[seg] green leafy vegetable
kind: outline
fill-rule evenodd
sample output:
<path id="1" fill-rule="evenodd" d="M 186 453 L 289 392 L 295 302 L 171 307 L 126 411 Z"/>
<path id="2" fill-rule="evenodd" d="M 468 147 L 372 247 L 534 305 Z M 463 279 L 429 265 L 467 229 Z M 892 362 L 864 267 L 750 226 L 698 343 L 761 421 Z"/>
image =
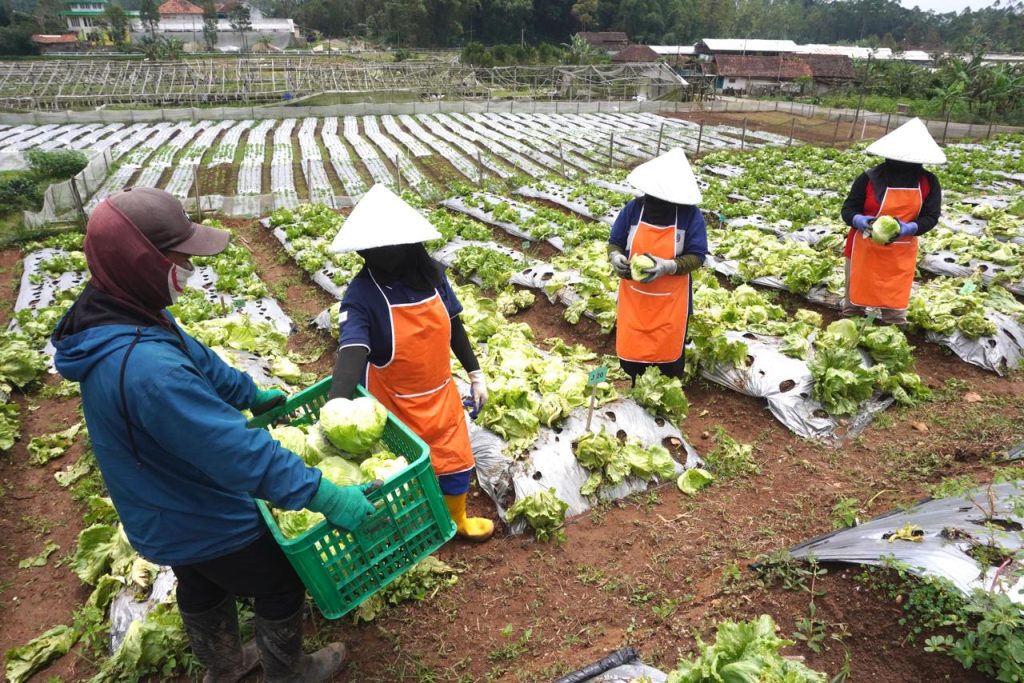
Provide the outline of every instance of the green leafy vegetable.
<path id="1" fill-rule="evenodd" d="M 568 504 L 558 498 L 554 488 L 549 488 L 519 499 L 507 510 L 507 520 L 511 523 L 522 517 L 534 532 L 538 541 L 546 542 L 553 539 L 558 543 L 564 543 L 566 538 L 564 527 L 565 513 L 568 508 Z"/>
<path id="2" fill-rule="evenodd" d="M 11 683 L 21 683 L 54 660 L 66 654 L 78 640 L 78 633 L 68 625 L 57 625 L 22 646 L 10 649 L 5 654 L 5 671 L 6 679 Z"/>
<path id="3" fill-rule="evenodd" d="M 714 476 L 706 470 L 698 468 L 693 468 L 686 471 L 677 478 L 677 486 L 682 492 L 692 496 L 698 491 L 714 481 Z"/>
<path id="4" fill-rule="evenodd" d="M 879 216 L 872 224 L 870 238 L 876 243 L 882 245 L 888 244 L 895 237 L 899 235 L 900 229 L 898 221 L 893 216 Z"/>
<path id="5" fill-rule="evenodd" d="M 387 410 L 374 397 L 364 396 L 354 399 L 337 398 L 329 401 L 320 409 L 320 423 L 329 441 L 337 448 L 357 455 L 366 453 L 381 438 L 387 418 Z"/>
<path id="6" fill-rule="evenodd" d="M 680 379 L 667 377 L 655 366 L 651 366 L 641 375 L 636 378 L 636 382 L 630 392 L 630 396 L 640 404 L 656 415 L 660 414 L 679 424 L 686 418 L 689 407 Z"/>
<path id="7" fill-rule="evenodd" d="M 79 422 L 62 431 L 32 438 L 28 444 L 29 458 L 29 464 L 40 466 L 54 459 L 61 457 L 73 443 L 83 424 Z"/>
<path id="8" fill-rule="evenodd" d="M 379 617 L 389 605 L 395 605 L 409 601 L 422 601 L 432 597 L 441 590 L 458 584 L 458 572 L 451 566 L 432 555 L 425 558 L 380 591 L 372 596 L 355 610 L 353 617 L 356 623 L 361 621 L 370 622 Z"/>
<path id="9" fill-rule="evenodd" d="M 630 261 L 630 265 L 631 275 L 634 280 L 641 280 L 648 276 L 646 271 L 655 267 L 655 261 L 645 254 L 636 254 Z"/>
<path id="10" fill-rule="evenodd" d="M 682 660 L 677 670 L 668 674 L 667 683 L 708 683 L 714 681 L 725 683 L 825 683 L 826 677 L 800 662 L 784 658 L 780 653 L 781 648 L 795 643 L 777 637 L 775 623 L 769 615 L 762 615 L 749 622 L 724 621 L 718 625 L 715 642 L 709 646 L 698 640 L 699 654 L 696 658 Z"/>

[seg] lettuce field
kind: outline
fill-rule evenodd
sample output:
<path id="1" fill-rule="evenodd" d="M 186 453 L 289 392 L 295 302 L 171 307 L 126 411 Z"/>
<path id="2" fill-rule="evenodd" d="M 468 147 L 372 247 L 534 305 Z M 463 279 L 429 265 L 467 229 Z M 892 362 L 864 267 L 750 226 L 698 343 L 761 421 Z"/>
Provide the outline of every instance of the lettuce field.
<path id="1" fill-rule="evenodd" d="M 634 647 L 644 664 L 635 681 L 1024 681 L 1024 537 L 1024 467 L 1024 135 L 951 143 L 942 168 L 943 213 L 938 226 L 922 238 L 906 331 L 865 318 L 841 319 L 845 235 L 839 211 L 853 177 L 877 162 L 862 147 L 826 148 L 767 132 L 640 114 L 577 115 L 456 114 L 136 125 L 0 126 L 0 152 L 67 148 L 110 153 L 114 168 L 85 210 L 122 187 L 148 184 L 200 203 L 205 221 L 233 232 L 229 250 L 203 259 L 173 312 L 184 328 L 262 384 L 297 392 L 330 373 L 338 336 L 338 302 L 362 265 L 360 256 L 326 251 L 357 197 L 375 183 L 388 184 L 431 220 L 443 237 L 427 247 L 445 266 L 465 309 L 462 317 L 489 384 L 490 400 L 470 426 L 478 473 L 470 494 L 470 513 L 495 519 L 497 534 L 483 546 L 453 541 L 348 615 L 329 622 L 311 604 L 306 649 L 336 638 L 348 643 L 351 661 L 338 681 L 554 681 L 621 648 Z M 128 545 L 95 463 L 76 387 L 53 372 L 48 335 L 88 278 L 80 232 L 70 231 L 0 251 L 0 307 L 7 325 L 0 347 L 0 649 L 9 681 L 191 680 L 201 676 L 176 614 L 171 573 L 141 557 Z M 625 180 L 629 168 L 677 145 L 686 149 L 702 187 L 710 255 L 696 275 L 683 381 L 648 372 L 632 387 L 613 356 L 618 281 L 605 255 L 610 224 L 635 191 Z M 953 498 L 963 518 L 914 516 L 917 502 Z M 823 556 L 860 529 L 865 536 L 823 560 L 796 547 L 834 531 L 833 545 L 812 544 Z M 468 376 L 453 356 L 455 381 L 468 396 Z M 303 433 L 280 431 L 280 439 L 305 448 Z M 899 525 L 874 519 L 890 513 L 907 516 Z M 952 559 L 930 563 L 928 550 Z"/>

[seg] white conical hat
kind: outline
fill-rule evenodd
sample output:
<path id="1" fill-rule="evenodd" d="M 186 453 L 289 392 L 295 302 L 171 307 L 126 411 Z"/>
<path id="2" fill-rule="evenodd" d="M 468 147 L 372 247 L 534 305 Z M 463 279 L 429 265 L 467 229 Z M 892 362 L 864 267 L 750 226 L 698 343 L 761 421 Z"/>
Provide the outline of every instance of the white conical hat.
<path id="1" fill-rule="evenodd" d="M 330 253 L 342 253 L 385 246 L 418 243 L 441 238 L 440 234 L 425 217 L 382 184 L 376 184 L 362 197 L 340 229 L 329 248 Z"/>
<path id="2" fill-rule="evenodd" d="M 636 167 L 627 177 L 628 182 L 643 193 L 674 204 L 695 205 L 701 201 L 702 195 L 691 167 L 682 148 L 674 148 L 668 152 Z"/>
<path id="3" fill-rule="evenodd" d="M 890 160 L 923 164 L 942 164 L 946 162 L 946 157 L 943 151 L 932 137 L 924 123 L 918 118 L 914 118 L 873 143 L 866 149 L 867 153 L 876 155 Z"/>

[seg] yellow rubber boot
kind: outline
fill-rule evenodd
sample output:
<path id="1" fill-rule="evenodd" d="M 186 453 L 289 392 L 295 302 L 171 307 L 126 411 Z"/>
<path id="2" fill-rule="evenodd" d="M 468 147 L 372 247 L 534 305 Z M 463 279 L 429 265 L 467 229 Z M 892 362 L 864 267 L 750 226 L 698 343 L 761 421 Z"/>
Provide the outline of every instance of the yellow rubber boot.
<path id="1" fill-rule="evenodd" d="M 459 495 L 444 495 L 445 500 L 451 517 L 457 526 L 457 537 L 474 542 L 485 542 L 492 537 L 494 530 L 494 525 L 491 520 L 484 518 L 468 518 L 466 514 L 466 502 L 467 494 L 463 493 Z"/>

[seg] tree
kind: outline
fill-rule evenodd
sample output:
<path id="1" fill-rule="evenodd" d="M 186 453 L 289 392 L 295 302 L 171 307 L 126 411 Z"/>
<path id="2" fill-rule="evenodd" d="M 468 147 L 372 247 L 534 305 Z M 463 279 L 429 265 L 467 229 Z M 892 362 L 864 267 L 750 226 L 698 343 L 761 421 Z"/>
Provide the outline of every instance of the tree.
<path id="1" fill-rule="evenodd" d="M 103 17 L 103 21 L 116 48 L 120 51 L 124 51 L 128 41 L 129 19 L 124 9 L 119 5 L 108 3 L 104 9 Z"/>
<path id="2" fill-rule="evenodd" d="M 61 17 L 60 13 L 64 8 L 62 0 L 38 0 L 35 11 L 36 21 L 39 27 L 40 32 L 50 34 L 61 33 L 67 30 L 67 26 L 65 20 Z"/>
<path id="3" fill-rule="evenodd" d="M 155 42 L 156 37 L 156 31 L 160 22 L 160 16 L 158 6 L 154 0 L 141 0 L 139 12 L 142 25 L 144 29 Z"/>
<path id="4" fill-rule="evenodd" d="M 579 23 L 585 32 L 595 22 L 598 16 L 599 4 L 598 0 L 578 0 L 572 7 L 572 15 Z"/>
<path id="5" fill-rule="evenodd" d="M 202 6 L 203 14 L 203 34 L 206 51 L 212 52 L 216 49 L 217 41 L 217 9 L 214 0 L 203 0 Z"/>
<path id="6" fill-rule="evenodd" d="M 250 8 L 243 4 L 236 4 L 229 9 L 228 16 L 229 24 L 234 31 L 239 32 L 242 43 L 242 51 L 247 53 L 248 49 L 245 34 L 252 29 L 251 16 Z"/>

